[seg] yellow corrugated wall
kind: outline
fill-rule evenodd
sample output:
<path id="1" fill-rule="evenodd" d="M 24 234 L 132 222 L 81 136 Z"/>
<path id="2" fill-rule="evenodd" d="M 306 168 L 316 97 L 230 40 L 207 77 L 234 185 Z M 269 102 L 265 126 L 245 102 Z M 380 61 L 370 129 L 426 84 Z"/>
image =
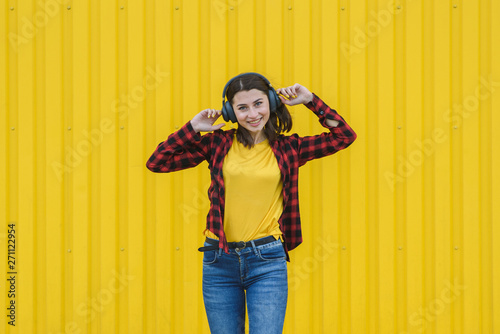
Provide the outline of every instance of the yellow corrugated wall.
<path id="1" fill-rule="evenodd" d="M 304 243 L 290 254 L 289 274 L 290 294 L 284 333 L 500 333 L 500 2 L 496 0 L 333 0 L 191 0 L 103 0 L 2 0 L 0 8 L 0 151 L 0 240 L 2 277 L 0 281 L 1 333 L 75 334 L 80 333 L 209 333 L 201 293 L 201 235 L 208 206 L 209 173 L 206 162 L 194 169 L 168 174 L 152 174 L 144 164 L 157 145 L 203 108 L 220 108 L 222 89 L 228 79 L 243 71 L 258 71 L 279 87 L 301 82 L 339 111 L 359 134 L 352 147 L 334 156 L 308 163 L 300 172 L 300 192 Z M 322 132 L 315 116 L 303 106 L 293 107 L 294 131 L 304 136 Z"/>

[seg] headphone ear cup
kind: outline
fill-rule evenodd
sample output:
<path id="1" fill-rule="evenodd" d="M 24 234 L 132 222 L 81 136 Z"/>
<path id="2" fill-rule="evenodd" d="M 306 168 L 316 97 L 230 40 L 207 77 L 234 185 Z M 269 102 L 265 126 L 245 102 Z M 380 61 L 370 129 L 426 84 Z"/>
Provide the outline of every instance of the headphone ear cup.
<path id="1" fill-rule="evenodd" d="M 236 123 L 237 121 L 235 114 L 230 102 L 228 101 L 227 101 L 223 104 L 222 113 L 224 121 L 231 121 L 232 123 Z"/>
<path id="2" fill-rule="evenodd" d="M 221 111 L 223 119 L 223 120 L 227 122 L 228 121 L 229 121 L 225 104 L 224 100 L 223 102 Z"/>
<path id="3" fill-rule="evenodd" d="M 277 112 L 277 109 L 280 105 L 281 107 L 281 101 L 278 96 L 276 92 L 272 89 L 270 89 L 268 95 L 269 96 L 270 110 L 272 112 Z"/>

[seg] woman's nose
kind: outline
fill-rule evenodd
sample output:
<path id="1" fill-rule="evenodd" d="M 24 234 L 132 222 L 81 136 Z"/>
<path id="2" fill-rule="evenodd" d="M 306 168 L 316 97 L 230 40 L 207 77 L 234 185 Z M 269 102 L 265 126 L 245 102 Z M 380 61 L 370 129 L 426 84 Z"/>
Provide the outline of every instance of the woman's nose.
<path id="1" fill-rule="evenodd" d="M 249 116 L 252 118 L 258 115 L 258 113 L 256 109 L 252 107 L 250 109 Z"/>

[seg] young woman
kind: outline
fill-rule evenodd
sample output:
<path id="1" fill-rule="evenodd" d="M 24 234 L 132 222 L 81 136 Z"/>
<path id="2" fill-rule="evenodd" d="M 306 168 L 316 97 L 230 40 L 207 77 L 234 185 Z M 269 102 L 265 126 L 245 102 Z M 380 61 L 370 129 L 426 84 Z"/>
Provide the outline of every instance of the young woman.
<path id="1" fill-rule="evenodd" d="M 310 160 L 330 155 L 349 146 L 356 138 L 356 134 L 339 114 L 306 88 L 299 84 L 275 90 L 266 78 L 256 73 L 243 73 L 231 79 L 224 88 L 222 110 L 208 109 L 202 110 L 180 129 L 159 145 L 148 161 L 147 168 L 154 172 L 172 172 L 196 166 L 204 160 L 208 162 L 211 175 L 211 184 L 209 190 L 210 208 L 204 233 L 207 241 L 199 250 L 204 252 L 203 265 L 203 296 L 211 333 L 244 333 L 245 323 L 245 309 L 248 308 L 250 333 L 282 333 L 286 309 L 288 291 L 286 262 L 289 258 L 288 253 L 302 242 L 298 197 L 298 168 Z M 291 106 L 304 103 L 318 118 L 321 124 L 330 131 L 314 136 L 300 137 L 296 134 L 289 136 L 282 135 L 292 129 L 292 120 L 286 106 Z M 227 131 L 220 130 L 224 123 L 213 125 L 222 114 L 225 121 L 237 122 L 239 128 Z M 202 136 L 199 132 L 210 132 Z"/>

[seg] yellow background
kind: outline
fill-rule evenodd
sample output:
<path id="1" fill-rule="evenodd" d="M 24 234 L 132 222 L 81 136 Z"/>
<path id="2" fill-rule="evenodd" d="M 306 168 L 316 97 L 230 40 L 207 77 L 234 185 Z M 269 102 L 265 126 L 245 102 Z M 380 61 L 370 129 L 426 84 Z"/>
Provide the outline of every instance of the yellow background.
<path id="1" fill-rule="evenodd" d="M 208 206 L 209 173 L 206 162 L 194 169 L 163 175 L 148 172 L 144 164 L 157 145 L 203 108 L 220 108 L 222 89 L 227 80 L 240 72 L 256 71 L 266 75 L 276 87 L 303 83 L 341 113 L 357 132 L 359 138 L 349 149 L 334 156 L 309 163 L 301 169 L 300 190 L 304 243 L 290 254 L 289 275 L 290 290 L 285 333 L 492 333 L 500 331 L 500 47 L 500 2 L 496 0 L 317 1 L 251 0 L 146 1 L 126 0 L 3 0 L 0 9 L 0 214 L 0 265 L 7 278 L 0 280 L 1 333 L 132 333 L 209 333 L 201 293 L 201 235 Z M 16 327 L 7 325 L 8 292 L 8 224 L 16 224 Z M 303 106 L 291 107 L 295 132 L 304 135 L 321 133 L 316 117 Z"/>

